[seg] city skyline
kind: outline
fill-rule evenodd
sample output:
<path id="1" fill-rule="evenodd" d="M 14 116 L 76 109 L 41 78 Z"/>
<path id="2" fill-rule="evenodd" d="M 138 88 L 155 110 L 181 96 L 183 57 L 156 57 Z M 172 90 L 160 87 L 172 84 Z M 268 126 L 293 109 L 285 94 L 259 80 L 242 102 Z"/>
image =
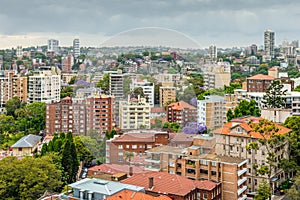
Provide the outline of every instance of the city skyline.
<path id="1" fill-rule="evenodd" d="M 21 45 L 25 47 L 30 46 L 45 45 L 48 39 L 58 39 L 61 46 L 71 46 L 74 38 L 79 38 L 82 46 L 90 46 L 99 47 L 112 44 L 122 46 L 127 45 L 117 41 L 125 41 L 129 44 L 135 45 L 138 40 L 138 44 L 147 45 L 152 42 L 154 35 L 158 44 L 176 47 L 206 48 L 213 43 L 218 47 L 247 46 L 252 44 L 263 45 L 263 33 L 267 28 L 276 32 L 275 46 L 279 45 L 284 39 L 293 40 L 298 40 L 299 27 L 295 26 L 298 14 L 297 8 L 300 3 L 296 0 L 280 1 L 243 1 L 233 0 L 227 1 L 205 0 L 182 0 L 167 2 L 162 0 L 152 1 L 121 1 L 96 1 L 82 2 L 78 0 L 72 1 L 65 0 L 61 1 L 54 0 L 45 2 L 32 0 L 28 1 L 13 1 L 3 0 L 1 8 L 0 22 L 2 26 L 0 33 L 0 49 L 15 47 Z M 154 34 L 147 34 L 150 29 L 159 31 Z M 184 44 L 178 42 L 182 39 L 188 39 Z M 171 33 L 166 37 L 165 33 Z M 169 39 L 166 44 L 166 38 Z"/>

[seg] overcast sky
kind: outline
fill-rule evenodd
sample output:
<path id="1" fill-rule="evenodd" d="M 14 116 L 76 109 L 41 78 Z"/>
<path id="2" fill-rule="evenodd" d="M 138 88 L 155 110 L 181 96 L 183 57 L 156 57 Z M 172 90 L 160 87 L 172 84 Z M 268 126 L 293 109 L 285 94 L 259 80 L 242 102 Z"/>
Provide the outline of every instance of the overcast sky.
<path id="1" fill-rule="evenodd" d="M 93 46 L 134 45 L 160 45 L 204 48 L 212 44 L 222 47 L 243 46 L 248 46 L 254 43 L 259 46 L 263 44 L 263 33 L 266 28 L 275 31 L 276 45 L 280 44 L 283 39 L 298 40 L 300 31 L 299 21 L 300 15 L 300 0 L 294 0 L 46 0 L 1 0 L 0 5 L 0 49 L 14 47 L 18 45 L 27 46 L 45 45 L 50 38 L 58 39 L 61 46 L 71 46 L 74 38 L 80 38 L 81 46 Z"/>

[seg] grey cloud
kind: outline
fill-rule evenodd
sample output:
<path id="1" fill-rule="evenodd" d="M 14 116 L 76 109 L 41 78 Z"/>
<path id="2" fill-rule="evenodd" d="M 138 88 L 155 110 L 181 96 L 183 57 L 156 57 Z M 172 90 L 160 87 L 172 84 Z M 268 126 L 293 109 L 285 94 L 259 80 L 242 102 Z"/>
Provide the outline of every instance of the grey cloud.
<path id="1" fill-rule="evenodd" d="M 176 30 L 184 33 L 192 37 L 206 40 L 198 42 L 203 43 L 226 40 L 232 37 L 244 44 L 261 41 L 263 30 L 269 28 L 275 30 L 278 36 L 282 31 L 283 37 L 294 37 L 290 39 L 296 39 L 299 28 L 296 26 L 299 13 L 297 9 L 300 5 L 300 1 L 296 0 L 287 0 L 283 1 L 275 0 L 253 0 L 249 1 L 243 0 L 157 0 L 153 1 L 145 0 L 89 0 L 84 1 L 80 0 L 50 0 L 46 1 L 36 0 L 2 0 L 0 8 L 0 25 L 1 23 L 0 35 L 10 35 L 27 34 L 45 32 L 60 33 L 64 32 L 74 34 L 102 34 L 105 36 L 111 36 L 123 31 L 140 27 L 163 27 Z"/>

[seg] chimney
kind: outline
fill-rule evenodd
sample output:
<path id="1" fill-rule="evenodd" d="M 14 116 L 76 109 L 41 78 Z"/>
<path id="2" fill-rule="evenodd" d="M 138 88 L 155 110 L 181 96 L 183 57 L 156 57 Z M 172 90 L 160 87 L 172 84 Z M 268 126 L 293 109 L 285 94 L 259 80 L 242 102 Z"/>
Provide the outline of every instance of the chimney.
<path id="1" fill-rule="evenodd" d="M 132 176 L 133 174 L 133 167 L 131 165 L 129 168 L 129 176 Z"/>
<path id="2" fill-rule="evenodd" d="M 154 178 L 153 177 L 149 177 L 149 189 L 153 189 L 152 188 L 154 185 Z"/>

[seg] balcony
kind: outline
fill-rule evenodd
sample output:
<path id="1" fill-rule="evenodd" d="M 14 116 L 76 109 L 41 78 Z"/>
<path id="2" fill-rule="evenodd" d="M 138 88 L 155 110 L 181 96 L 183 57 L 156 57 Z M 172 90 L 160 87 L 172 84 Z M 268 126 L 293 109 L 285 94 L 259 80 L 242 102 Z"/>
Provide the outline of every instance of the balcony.
<path id="1" fill-rule="evenodd" d="M 238 190 L 238 196 L 241 196 L 239 195 L 243 193 L 243 192 L 247 190 L 247 186 L 244 186 Z"/>
<path id="2" fill-rule="evenodd" d="M 238 180 L 238 186 L 242 185 L 243 183 L 247 181 L 247 177 L 243 177 L 243 178 Z"/>
<path id="3" fill-rule="evenodd" d="M 247 172 L 247 168 L 243 168 L 243 169 L 238 171 L 238 176 L 240 176 Z"/>
<path id="4" fill-rule="evenodd" d="M 144 169 L 146 170 L 153 171 L 158 171 L 156 172 L 160 171 L 160 166 L 158 165 L 146 165 Z"/>
<path id="5" fill-rule="evenodd" d="M 247 195 L 244 195 L 237 200 L 246 200 L 247 199 Z"/>
<path id="6" fill-rule="evenodd" d="M 145 162 L 152 163 L 154 163 L 159 164 L 160 162 L 160 158 L 155 156 L 150 156 L 145 158 Z"/>

